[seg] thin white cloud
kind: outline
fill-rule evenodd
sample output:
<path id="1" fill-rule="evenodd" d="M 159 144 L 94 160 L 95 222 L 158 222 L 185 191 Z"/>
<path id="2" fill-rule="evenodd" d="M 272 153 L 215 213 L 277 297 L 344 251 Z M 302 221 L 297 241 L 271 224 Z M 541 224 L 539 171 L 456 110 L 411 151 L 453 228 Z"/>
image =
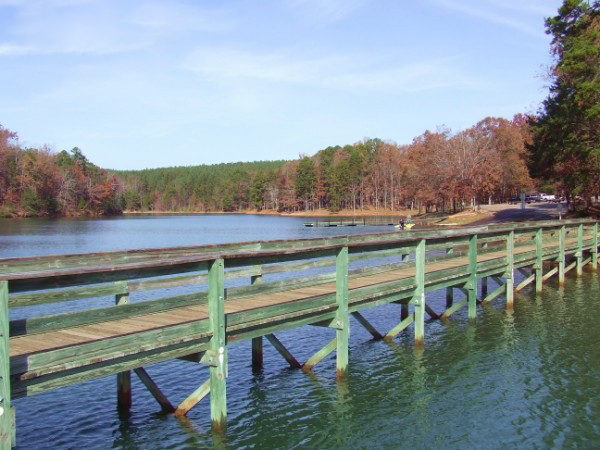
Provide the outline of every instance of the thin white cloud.
<path id="1" fill-rule="evenodd" d="M 494 23 L 514 29 L 537 38 L 544 38 L 543 25 L 543 16 L 536 16 L 532 18 L 530 13 L 527 18 L 522 15 L 522 11 L 532 12 L 532 10 L 519 7 L 517 3 L 513 1 L 504 4 L 496 0 L 491 0 L 476 2 L 465 0 L 434 0 L 441 6 L 485 21 Z"/>
<path id="2" fill-rule="evenodd" d="M 204 8 L 197 4 L 180 4 L 173 2 L 166 2 L 153 1 L 144 3 L 134 12 L 132 22 L 139 25 L 150 28 L 170 32 L 176 31 L 178 32 L 191 30 L 207 32 L 219 32 L 230 31 L 235 28 L 236 23 L 230 11 L 225 9 L 212 9 Z"/>
<path id="3" fill-rule="evenodd" d="M 231 30 L 235 24 L 223 8 L 212 9 L 202 8 L 194 4 L 177 3 L 173 2 L 165 3 L 153 1 L 132 3 L 104 0 L 65 0 L 33 1 L 6 3 L 6 7 L 13 8 L 14 19 L 4 31 L 4 42 L 0 42 L 0 55 L 31 54 L 83 54 L 102 55 L 127 52 L 149 47 L 159 42 L 166 35 L 192 31 L 214 32 Z"/>
<path id="4" fill-rule="evenodd" d="M 320 24 L 326 24 L 340 21 L 342 20 L 367 4 L 370 0 L 289 0 L 289 4 L 297 11 L 301 12 L 311 21 Z"/>
<path id="5" fill-rule="evenodd" d="M 285 53 L 263 53 L 226 49 L 205 48 L 194 51 L 185 61 L 185 68 L 218 81 L 247 79 L 276 83 L 298 84 L 345 90 L 365 89 L 378 91 L 387 90 L 406 92 L 412 92 L 451 86 L 477 86 L 479 82 L 459 69 L 453 58 L 433 58 L 396 66 L 385 65 L 363 56 L 348 56 L 301 58 L 297 57 L 291 58 Z"/>
<path id="6" fill-rule="evenodd" d="M 18 55 L 22 55 L 34 53 L 37 51 L 34 47 L 22 45 L 12 44 L 0 44 L 0 56 L 3 55 L 9 56 Z"/>

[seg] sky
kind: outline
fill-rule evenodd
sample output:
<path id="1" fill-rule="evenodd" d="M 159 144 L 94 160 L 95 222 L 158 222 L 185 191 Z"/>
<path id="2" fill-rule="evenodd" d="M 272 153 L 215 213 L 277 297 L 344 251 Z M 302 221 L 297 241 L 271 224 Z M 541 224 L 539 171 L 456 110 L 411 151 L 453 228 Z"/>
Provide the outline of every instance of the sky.
<path id="1" fill-rule="evenodd" d="M 311 155 L 328 146 L 352 144 L 370 136 L 406 145 L 423 132 L 445 126 L 457 132 L 488 116 L 511 118 L 515 113 L 534 113 L 547 94 L 550 38 L 544 31 L 544 17 L 556 15 L 561 0 L 204 0 L 0 0 L 0 125 L 18 133 L 22 146 L 48 146 L 57 151 L 79 147 L 90 161 L 104 168 L 132 169 L 261 160 L 294 159 L 302 154 Z"/>

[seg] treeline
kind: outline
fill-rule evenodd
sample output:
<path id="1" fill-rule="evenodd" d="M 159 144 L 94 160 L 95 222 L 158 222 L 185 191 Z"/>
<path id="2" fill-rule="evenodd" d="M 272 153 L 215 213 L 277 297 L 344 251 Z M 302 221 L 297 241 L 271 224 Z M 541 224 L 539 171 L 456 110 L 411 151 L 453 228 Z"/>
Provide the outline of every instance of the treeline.
<path id="1" fill-rule="evenodd" d="M 311 157 L 304 156 L 294 161 L 253 162 L 164 168 L 129 171 L 106 171 L 89 162 L 79 149 L 54 153 L 47 149 L 26 149 L 19 147 L 15 133 L 0 127 L 0 203 L 2 215 L 53 215 L 116 214 L 125 211 L 229 212 L 255 210 L 271 210 L 281 212 L 308 211 L 319 209 L 338 211 L 342 209 L 365 210 L 452 210 L 484 202 L 498 202 L 531 188 L 532 184 L 527 167 L 529 128 L 524 118 L 519 116 L 512 120 L 488 117 L 471 128 L 454 134 L 446 129 L 425 133 L 414 139 L 412 144 L 403 146 L 379 139 L 366 139 L 352 145 L 327 147 Z"/>
<path id="2" fill-rule="evenodd" d="M 524 118 L 519 116 L 514 120 L 487 118 L 468 130 L 453 134 L 448 130 L 426 132 L 415 139 L 411 145 L 402 146 L 379 139 L 366 139 L 352 145 L 327 147 L 311 157 L 306 156 L 294 161 L 260 162 L 113 172 L 121 182 L 124 209 L 132 211 L 224 211 L 271 210 L 282 212 L 321 209 L 336 211 L 343 209 L 397 210 L 411 208 L 426 210 L 446 210 L 482 202 L 501 201 L 530 188 L 533 184 L 526 167 L 529 133 Z"/>
<path id="3" fill-rule="evenodd" d="M 77 147 L 70 152 L 64 151 L 56 153 L 47 148 L 23 148 L 19 145 L 17 134 L 0 126 L 0 216 L 93 215 L 115 214 L 121 212 L 119 181 L 105 170 L 99 168 L 90 162 Z"/>
<path id="4" fill-rule="evenodd" d="M 295 198 L 293 202 L 283 206 L 292 209 L 327 208 L 331 210 L 348 209 L 384 209 L 394 211 L 408 208 L 428 211 L 435 210 L 453 210 L 469 205 L 492 201 L 503 201 L 533 186 L 527 168 L 527 153 L 526 144 L 529 138 L 527 127 L 521 116 L 512 121 L 496 118 L 486 118 L 470 129 L 454 134 L 446 129 L 435 132 L 426 132 L 414 139 L 412 144 L 402 146 L 377 139 L 368 139 L 350 146 L 340 147 L 330 147 L 319 152 L 312 158 L 304 157 L 296 163 L 295 178 L 289 181 L 294 185 Z"/>
<path id="5" fill-rule="evenodd" d="M 183 167 L 175 167 L 128 171 L 111 171 L 121 182 L 122 206 L 126 211 L 240 211 L 256 207 L 278 210 L 278 193 L 269 189 L 273 185 L 285 161 L 259 161 Z"/>

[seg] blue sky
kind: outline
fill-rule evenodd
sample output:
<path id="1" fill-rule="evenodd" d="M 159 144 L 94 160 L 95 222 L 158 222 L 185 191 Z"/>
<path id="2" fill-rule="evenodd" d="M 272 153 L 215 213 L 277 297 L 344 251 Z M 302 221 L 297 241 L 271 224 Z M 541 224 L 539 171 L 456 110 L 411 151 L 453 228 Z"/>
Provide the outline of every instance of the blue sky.
<path id="1" fill-rule="evenodd" d="M 79 146 L 89 159 L 102 167 L 124 169 L 256 160 L 291 159 L 333 145 L 351 144 L 366 137 L 377 137 L 403 144 L 425 131 L 444 125 L 457 132 L 488 116 L 512 117 L 517 112 L 534 112 L 547 93 L 550 38 L 544 34 L 544 18 L 556 13 L 560 0 L 299 0 L 211 1 L 155 0 L 0 0 L 0 125 L 19 133 L 22 144 L 34 146 L 48 144 L 57 151 Z"/>

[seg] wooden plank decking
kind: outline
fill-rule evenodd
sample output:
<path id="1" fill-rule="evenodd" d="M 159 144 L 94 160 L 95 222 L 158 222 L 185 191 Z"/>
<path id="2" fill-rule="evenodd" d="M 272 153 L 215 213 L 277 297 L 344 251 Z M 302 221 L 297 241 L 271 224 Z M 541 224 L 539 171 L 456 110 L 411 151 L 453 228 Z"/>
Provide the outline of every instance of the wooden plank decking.
<path id="1" fill-rule="evenodd" d="M 208 318 L 208 305 L 197 305 L 156 313 L 137 316 L 133 319 L 121 319 L 50 332 L 14 337 L 10 339 L 10 357 L 22 356 L 39 352 L 105 339 L 202 320 Z M 297 301 L 302 299 L 336 293 L 336 282 L 328 282 L 313 286 L 283 291 L 252 295 L 226 301 L 224 313 L 228 314 Z M 349 279 L 349 289 L 352 290 L 363 287 L 415 277 L 415 267 L 408 267 L 371 275 L 356 276 Z M 425 270 L 429 274 L 446 269 L 468 266 L 468 257 L 457 257 L 428 264 Z M 507 256 L 505 250 L 478 255 L 478 262 L 490 261 Z M 535 246 L 524 246 L 515 248 L 515 255 L 535 251 Z"/>
<path id="2" fill-rule="evenodd" d="M 225 386 L 228 344 L 243 339 L 252 339 L 253 364 L 262 364 L 262 339 L 263 335 L 294 368 L 301 365 L 272 333 L 312 324 L 333 328 L 336 337 L 302 366 L 308 370 L 335 350 L 337 375 L 344 377 L 348 369 L 348 322 L 350 313 L 376 338 L 382 337 L 358 311 L 393 302 L 402 304 L 401 321 L 384 335 L 389 340 L 413 323 L 415 344 L 423 343 L 425 314 L 444 319 L 466 305 L 469 319 L 477 317 L 478 278 L 494 277 L 500 285 L 489 295 L 482 285 L 481 301 L 487 302 L 504 294 L 508 308 L 512 307 L 513 292 L 534 281 L 536 291 L 541 292 L 543 281 L 556 274 L 562 284 L 567 271 L 576 267 L 579 275 L 587 263 L 597 268 L 598 223 L 586 219 L 396 234 L 378 234 L 289 241 L 277 241 L 144 250 L 0 260 L 0 356 L 0 398 L 14 399 L 117 373 L 119 406 L 128 407 L 130 393 L 128 377 L 135 370 L 163 408 L 172 409 L 142 367 L 177 357 L 209 365 L 210 378 L 179 406 L 176 415 L 184 414 L 210 392 L 213 430 L 223 429 L 226 416 Z M 48 308 L 33 310 L 27 319 L 7 320 L 11 308 L 34 308 L 38 305 L 97 298 L 103 301 L 109 296 L 115 299 L 109 306 L 47 316 Z M 129 302 L 131 293 L 192 286 L 208 286 L 205 291 L 165 298 L 160 290 L 157 299 Z M 447 288 L 446 311 L 439 314 L 426 304 L 425 292 Z M 7 439 L 5 430 L 13 429 L 12 418 L 0 415 L 0 440 Z M 514 269 L 532 269 L 515 289 Z M 455 286 L 465 292 L 466 297 L 453 305 L 452 290 Z M 225 279 L 245 280 L 244 284 L 225 289 Z M 274 274 L 287 274 L 281 279 L 261 279 Z M 544 261 L 557 266 L 544 273 Z M 303 271 L 328 268 L 313 276 Z M 9 401 L 4 406 L 13 413 Z"/>

